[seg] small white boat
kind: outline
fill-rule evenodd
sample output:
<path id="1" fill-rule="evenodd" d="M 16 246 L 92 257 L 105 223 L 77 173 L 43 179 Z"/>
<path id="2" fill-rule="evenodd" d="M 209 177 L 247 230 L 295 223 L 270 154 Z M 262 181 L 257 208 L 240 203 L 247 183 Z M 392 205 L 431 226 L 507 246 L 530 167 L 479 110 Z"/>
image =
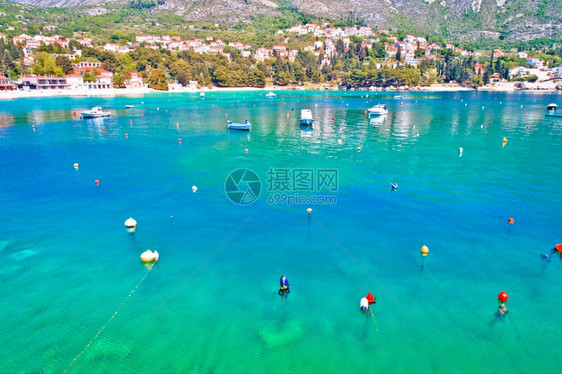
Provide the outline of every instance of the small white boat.
<path id="1" fill-rule="evenodd" d="M 557 108 L 557 104 L 552 103 L 547 106 L 547 110 L 545 114 L 545 116 L 560 117 L 562 117 L 562 113 L 558 113 L 556 112 Z"/>
<path id="2" fill-rule="evenodd" d="M 388 111 L 386 105 L 380 104 L 378 104 L 368 109 L 368 114 L 371 115 L 384 115 L 388 114 Z"/>
<path id="3" fill-rule="evenodd" d="M 90 111 L 82 112 L 81 113 L 81 117 L 84 118 L 95 118 L 104 117 L 108 117 L 112 114 L 109 112 L 104 112 L 102 111 L 102 107 L 93 107 Z"/>
<path id="4" fill-rule="evenodd" d="M 251 123 L 247 120 L 243 123 L 236 123 L 229 120 L 226 125 L 228 129 L 246 131 L 250 131 L 251 129 Z"/>
<path id="5" fill-rule="evenodd" d="M 271 92 L 267 93 L 265 96 L 268 98 L 274 98 L 278 96 L 275 93 Z"/>
<path id="6" fill-rule="evenodd" d="M 125 108 L 128 109 L 134 108 L 134 105 L 125 105 Z"/>
<path id="7" fill-rule="evenodd" d="M 403 96 L 399 95 L 395 95 L 393 98 L 397 100 L 402 100 L 403 98 Z"/>
<path id="8" fill-rule="evenodd" d="M 310 109 L 302 109 L 301 112 L 300 124 L 303 125 L 309 126 L 313 125 L 313 118 L 312 113 Z"/>

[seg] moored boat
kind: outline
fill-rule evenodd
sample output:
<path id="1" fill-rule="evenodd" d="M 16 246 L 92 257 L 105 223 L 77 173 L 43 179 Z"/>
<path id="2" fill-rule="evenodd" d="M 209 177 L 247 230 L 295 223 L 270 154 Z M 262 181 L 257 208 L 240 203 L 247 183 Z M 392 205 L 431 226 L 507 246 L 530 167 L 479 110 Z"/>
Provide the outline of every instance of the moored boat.
<path id="1" fill-rule="evenodd" d="M 243 123 L 239 123 L 233 122 L 229 120 L 226 125 L 228 129 L 246 131 L 250 131 L 251 129 L 251 123 L 247 120 Z"/>
<path id="2" fill-rule="evenodd" d="M 555 110 L 557 110 L 557 104 L 552 103 L 548 105 L 546 111 L 545 116 L 560 117 L 562 117 L 562 113 L 559 113 Z"/>
<path id="3" fill-rule="evenodd" d="M 202 91 L 200 94 L 200 98 L 203 99 L 205 98 L 205 95 Z"/>
<path id="4" fill-rule="evenodd" d="M 300 124 L 303 125 L 309 126 L 313 125 L 313 118 L 312 113 L 310 109 L 302 109 L 301 112 Z"/>
<path id="5" fill-rule="evenodd" d="M 82 118 L 95 118 L 104 117 L 108 117 L 112 114 L 109 112 L 104 112 L 101 107 L 93 107 L 91 110 L 83 112 L 80 113 Z"/>
<path id="6" fill-rule="evenodd" d="M 388 111 L 386 105 L 380 104 L 378 104 L 368 109 L 368 114 L 371 115 L 384 115 L 388 114 Z"/>
<path id="7" fill-rule="evenodd" d="M 274 98 L 278 95 L 274 94 L 276 93 L 270 92 L 265 95 L 267 98 Z"/>
<path id="8" fill-rule="evenodd" d="M 126 110 L 127 109 L 130 109 L 136 107 L 133 105 L 125 105 Z"/>

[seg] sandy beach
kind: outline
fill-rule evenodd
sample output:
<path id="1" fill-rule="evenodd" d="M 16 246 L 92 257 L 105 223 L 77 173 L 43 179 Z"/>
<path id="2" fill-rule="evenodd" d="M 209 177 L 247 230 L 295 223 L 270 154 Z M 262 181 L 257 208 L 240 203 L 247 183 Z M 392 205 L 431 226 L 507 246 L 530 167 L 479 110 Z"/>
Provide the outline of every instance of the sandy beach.
<path id="1" fill-rule="evenodd" d="M 41 97 L 78 97 L 101 96 L 141 96 L 146 94 L 163 93 L 185 93 L 208 92 L 251 91 L 269 91 L 292 90 L 337 90 L 336 86 L 318 85 L 307 85 L 305 86 L 267 86 L 263 88 L 247 87 L 219 87 L 194 89 L 187 87 L 179 88 L 172 86 L 173 89 L 166 91 L 160 91 L 145 87 L 139 88 L 117 88 L 101 90 L 31 90 L 25 91 L 21 90 L 0 92 L 0 100 L 13 100 L 22 98 Z M 405 91 L 423 91 L 436 92 L 459 91 L 470 91 L 475 89 L 454 84 L 434 84 L 429 86 L 422 86 L 414 87 Z M 518 91 L 514 82 L 505 82 L 503 83 L 495 83 L 480 87 L 476 90 L 483 91 Z M 556 82 L 544 82 L 526 83 L 528 90 L 537 91 L 556 91 Z M 392 90 L 380 90 L 383 91 L 403 91 L 398 89 Z"/>

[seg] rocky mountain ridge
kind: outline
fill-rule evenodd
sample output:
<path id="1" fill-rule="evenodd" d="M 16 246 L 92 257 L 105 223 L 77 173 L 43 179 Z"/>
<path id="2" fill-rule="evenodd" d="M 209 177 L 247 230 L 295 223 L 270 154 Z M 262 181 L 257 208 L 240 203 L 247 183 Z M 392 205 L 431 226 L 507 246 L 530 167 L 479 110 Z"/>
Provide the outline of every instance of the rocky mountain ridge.
<path id="1" fill-rule="evenodd" d="M 150 8 L 149 12 L 170 12 L 183 17 L 187 21 L 208 21 L 221 22 L 233 25 L 239 22 L 251 22 L 253 18 L 259 15 L 282 15 L 279 9 L 293 9 L 326 20 L 363 23 L 377 28 L 399 29 L 420 34 L 434 33 L 449 38 L 464 40 L 473 40 L 479 38 L 503 38 L 515 40 L 526 40 L 541 37 L 562 38 L 562 0 L 373 0 L 197 0 L 165 0 L 163 4 Z M 115 0 L 14 0 L 20 3 L 47 6 L 67 7 L 75 11 L 87 11 L 88 7 L 105 8 L 110 11 L 117 6 L 123 6 L 123 2 Z"/>

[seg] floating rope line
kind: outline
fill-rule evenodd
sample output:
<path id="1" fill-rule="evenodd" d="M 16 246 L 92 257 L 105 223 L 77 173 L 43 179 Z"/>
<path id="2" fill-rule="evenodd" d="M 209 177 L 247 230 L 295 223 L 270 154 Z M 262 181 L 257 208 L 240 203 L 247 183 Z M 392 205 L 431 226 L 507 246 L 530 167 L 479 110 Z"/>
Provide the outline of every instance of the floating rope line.
<path id="1" fill-rule="evenodd" d="M 253 213 L 228 236 L 199 266 L 193 271 L 188 275 L 181 285 L 176 288 L 169 297 L 164 300 L 154 311 L 150 316 L 153 316 L 168 302 L 198 273 L 214 256 L 219 253 L 229 241 L 240 231 L 253 216 L 256 213 Z"/>
<path id="2" fill-rule="evenodd" d="M 314 223 L 318 225 L 331 240 L 350 258 L 375 282 L 378 286 L 381 289 L 402 309 L 411 320 L 414 319 L 404 306 L 383 286 L 369 271 L 331 234 L 318 220 L 313 217 L 311 217 Z"/>
<path id="3" fill-rule="evenodd" d="M 135 291 L 146 278 L 152 269 L 152 265 L 147 272 L 130 292 L 121 305 L 117 308 L 113 314 L 83 349 L 70 363 L 62 373 L 66 373 L 71 367 L 81 356 L 94 342 L 100 335 L 109 324 L 116 316 L 118 313 L 131 297 Z"/>

